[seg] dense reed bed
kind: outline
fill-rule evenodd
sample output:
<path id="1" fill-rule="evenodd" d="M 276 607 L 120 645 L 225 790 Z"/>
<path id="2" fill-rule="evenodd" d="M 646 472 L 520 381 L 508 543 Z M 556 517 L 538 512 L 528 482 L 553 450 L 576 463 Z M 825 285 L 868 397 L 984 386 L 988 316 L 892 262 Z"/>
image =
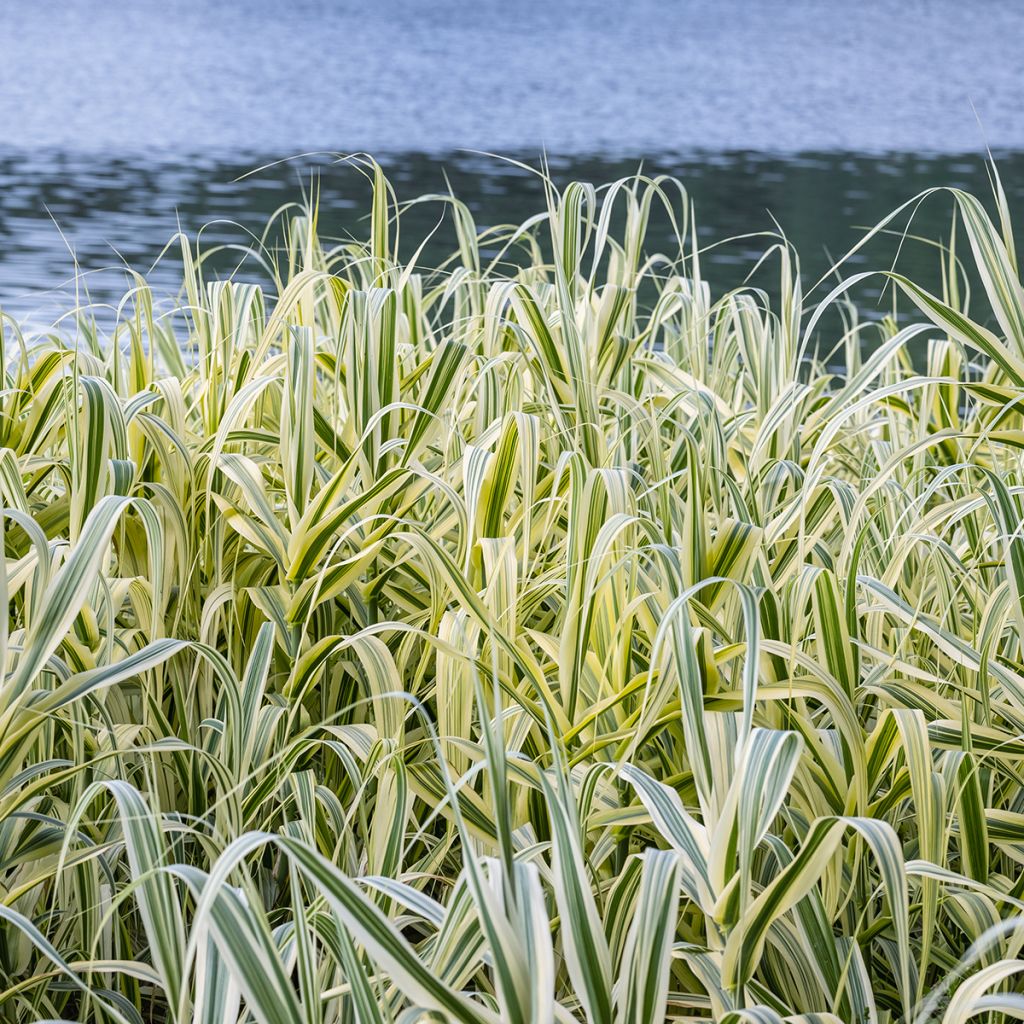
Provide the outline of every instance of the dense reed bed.
<path id="1" fill-rule="evenodd" d="M 161 311 L 139 277 L 103 337 L 88 318 L 31 342 L 4 322 L 0 457 L 7 614 L 0 637 L 0 1020 L 403 1023 L 646 1024 L 669 1020 L 885 1022 L 1015 1017 L 1024 1013 L 1024 535 L 1024 293 L 999 185 L 993 223 L 975 198 L 950 192 L 959 249 L 944 249 L 941 296 L 885 270 L 907 318 L 860 321 L 843 285 L 810 303 L 802 295 L 794 253 L 780 240 L 765 245 L 778 300 L 747 287 L 715 294 L 703 277 L 686 196 L 677 182 L 636 177 L 599 189 L 571 184 L 524 226 L 478 232 L 465 205 L 436 196 L 458 234 L 456 255 L 432 272 L 397 256 L 398 205 L 379 168 L 363 165 L 374 186 L 368 241 L 322 245 L 313 215 L 290 216 L 283 250 L 264 253 L 273 288 L 213 279 L 185 239 L 182 303 Z M 675 249 L 650 253 L 645 239 L 650 216 L 675 224 Z M 958 256 L 981 284 L 969 296 Z"/>

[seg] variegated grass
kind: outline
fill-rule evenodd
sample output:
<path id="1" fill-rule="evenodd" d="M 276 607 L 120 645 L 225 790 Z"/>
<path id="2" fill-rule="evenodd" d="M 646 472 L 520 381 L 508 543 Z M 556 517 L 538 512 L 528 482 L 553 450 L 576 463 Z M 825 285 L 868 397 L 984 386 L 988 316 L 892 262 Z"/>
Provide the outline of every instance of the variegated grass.
<path id="1" fill-rule="evenodd" d="M 860 321 L 845 280 L 819 302 L 804 298 L 795 255 L 781 238 L 764 255 L 778 273 L 777 303 L 750 287 L 714 292 L 703 274 L 689 203 L 679 183 L 637 176 L 602 187 L 547 184 L 547 208 L 523 225 L 478 232 L 467 206 L 445 196 L 458 250 L 434 273 L 396 250 L 400 206 L 378 166 L 363 164 L 374 184 L 368 241 L 324 247 L 312 211 L 290 217 L 284 254 L 265 254 L 273 287 L 206 279 L 201 255 L 182 237 L 183 301 L 166 311 L 138 277 L 107 337 L 83 318 L 74 333 L 29 339 L 3 321 L 0 463 L 7 605 L 0 698 L 0 1019 L 14 1021 L 470 1022 L 644 1024 L 670 1020 L 881 1022 L 1021 1017 L 1024 874 L 1024 540 L 1021 536 L 1024 428 L 1024 299 L 1006 204 L 996 178 L 994 223 L 976 198 L 953 191 L 959 243 L 943 249 L 942 295 L 884 268 L 915 316 Z M 670 253 L 647 250 L 649 217 L 669 218 L 677 243 Z M 965 241 L 983 292 L 968 304 L 961 269 Z M 845 337 L 818 338 L 824 312 L 841 307 Z M 845 366 L 829 370 L 816 354 L 833 349 Z"/>

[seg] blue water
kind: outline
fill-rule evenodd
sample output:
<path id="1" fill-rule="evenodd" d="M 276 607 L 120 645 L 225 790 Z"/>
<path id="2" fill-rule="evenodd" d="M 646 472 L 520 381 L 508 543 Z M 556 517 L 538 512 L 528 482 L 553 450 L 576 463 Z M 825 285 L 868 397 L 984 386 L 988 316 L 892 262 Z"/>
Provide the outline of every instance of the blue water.
<path id="1" fill-rule="evenodd" d="M 994 147 L 1024 146 L 1024 108 L 1019 67 L 1024 33 L 1024 5 L 1017 0 L 570 0 L 320 0 L 5 0 L 0 6 L 0 124 L 6 145 L 111 152 L 296 151 L 303 148 L 444 152 L 459 147 L 617 154 L 642 151 L 735 150 L 966 151 L 989 141 Z"/>
<path id="2" fill-rule="evenodd" d="M 856 232 L 923 187 L 949 183 L 985 192 L 984 146 L 995 148 L 1015 207 L 1024 192 L 1024 85 L 1019 69 L 1024 42 L 1024 3 L 1019 0 L 660 0 L 505 0 L 386 0 L 374 4 L 312 0 L 0 0 L 0 308 L 39 322 L 70 301 L 76 267 L 92 301 L 111 302 L 124 286 L 123 264 L 146 271 L 179 223 L 190 232 L 217 218 L 206 239 L 241 244 L 316 174 L 322 182 L 322 225 L 333 233 L 360 232 L 363 195 L 358 177 L 321 155 L 284 163 L 239 183 L 238 176 L 263 163 L 309 151 L 321 154 L 368 150 L 383 157 L 403 199 L 444 187 L 444 170 L 484 224 L 522 220 L 535 211 L 541 198 L 535 180 L 510 166 L 466 152 L 479 149 L 533 159 L 546 150 L 559 179 L 607 180 L 644 165 L 681 176 L 696 199 L 703 239 L 773 229 L 775 217 L 803 251 L 810 274 L 851 243 Z M 740 284 L 758 247 L 740 242 L 708 255 L 716 288 Z M 948 204 L 927 205 L 914 227 L 935 238 L 948 229 Z M 901 256 L 911 273 L 935 260 L 912 246 Z M 433 226 L 437 211 L 415 211 L 408 238 Z M 153 277 L 171 289 L 177 268 L 165 260 Z"/>

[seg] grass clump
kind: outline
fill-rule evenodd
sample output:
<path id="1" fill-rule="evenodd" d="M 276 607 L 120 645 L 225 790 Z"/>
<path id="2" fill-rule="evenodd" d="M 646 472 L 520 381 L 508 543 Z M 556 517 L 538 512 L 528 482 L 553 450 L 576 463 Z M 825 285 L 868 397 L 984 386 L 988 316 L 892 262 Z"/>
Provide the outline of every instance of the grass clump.
<path id="1" fill-rule="evenodd" d="M 955 252 L 947 249 L 941 296 L 889 274 L 918 317 L 860 322 L 842 286 L 816 306 L 803 299 L 794 255 L 781 240 L 768 248 L 779 300 L 747 287 L 711 296 L 680 186 L 639 176 L 603 188 L 547 186 L 548 208 L 524 226 L 478 232 L 467 208 L 448 196 L 458 252 L 430 273 L 397 258 L 398 205 L 379 167 L 367 165 L 374 186 L 369 241 L 323 246 L 312 215 L 291 218 L 283 251 L 265 256 L 273 287 L 210 279 L 185 241 L 183 303 L 164 313 L 138 278 L 105 341 L 84 317 L 73 333 L 28 341 L 5 323 L 0 428 L 6 603 L 0 719 L 0 1019 L 108 1021 L 413 1022 L 651 1024 L 665 1020 L 886 1022 L 1020 1015 L 1024 831 L 1024 540 L 1021 536 L 1024 421 L 1024 298 L 1002 193 L 998 227 L 970 195 L 952 194 L 982 292 L 971 313 Z M 646 252 L 648 217 L 669 217 L 678 243 L 672 252 Z M 843 326 L 826 363 L 816 342 L 824 312 L 840 310 Z"/>

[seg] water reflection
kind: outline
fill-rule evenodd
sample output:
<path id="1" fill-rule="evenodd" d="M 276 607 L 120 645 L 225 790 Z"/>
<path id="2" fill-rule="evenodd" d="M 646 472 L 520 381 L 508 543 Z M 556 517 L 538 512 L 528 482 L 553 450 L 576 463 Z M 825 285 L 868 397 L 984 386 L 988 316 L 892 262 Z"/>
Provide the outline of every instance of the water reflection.
<path id="1" fill-rule="evenodd" d="M 168 161 L 96 158 L 80 154 L 9 152 L 0 156 L 0 307 L 36 323 L 50 319 L 80 295 L 100 304 L 114 301 L 125 288 L 124 266 L 147 272 L 178 226 L 192 236 L 205 225 L 205 244 L 248 245 L 282 204 L 298 200 L 314 180 L 320 188 L 320 228 L 326 236 L 365 235 L 368 187 L 359 173 L 328 158 L 304 158 L 248 173 L 266 162 L 259 155 Z M 695 203 L 700 240 L 707 242 L 781 227 L 802 253 L 804 279 L 810 283 L 870 225 L 916 193 L 935 185 L 954 185 L 990 197 L 984 157 L 974 154 L 925 157 L 902 154 L 808 153 L 792 157 L 736 152 L 644 159 L 644 171 L 680 176 Z M 540 180 L 515 165 L 475 155 L 407 153 L 388 157 L 384 163 L 401 200 L 446 189 L 446 181 L 471 206 L 480 226 L 520 222 L 543 207 Z M 743 282 L 764 247 L 763 239 L 740 239 L 708 251 L 703 266 L 716 294 Z M 635 172 L 641 158 L 591 156 L 550 160 L 555 179 L 604 182 Z M 411 206 L 402 220 L 402 249 L 406 257 L 436 225 L 443 210 L 437 205 Z M 948 197 L 936 196 L 922 205 L 914 220 L 913 233 L 934 239 L 948 237 L 951 207 Z M 935 281 L 938 258 L 933 248 L 911 242 L 901 249 L 899 268 L 918 279 Z M 996 154 L 1012 210 L 1020 206 L 1024 187 L 1024 152 Z M 858 254 L 850 269 L 888 265 L 896 250 L 897 238 L 874 241 L 868 254 Z M 159 290 L 173 295 L 180 265 L 172 254 L 151 272 Z M 441 224 L 429 251 L 438 256 L 454 246 L 450 224 Z M 650 248 L 669 244 L 668 222 L 654 220 Z M 235 252 L 223 254 L 212 266 L 218 273 L 229 273 L 238 258 Z M 259 276 L 258 266 L 249 264 L 240 273 Z M 757 281 L 771 290 L 770 275 Z"/>

